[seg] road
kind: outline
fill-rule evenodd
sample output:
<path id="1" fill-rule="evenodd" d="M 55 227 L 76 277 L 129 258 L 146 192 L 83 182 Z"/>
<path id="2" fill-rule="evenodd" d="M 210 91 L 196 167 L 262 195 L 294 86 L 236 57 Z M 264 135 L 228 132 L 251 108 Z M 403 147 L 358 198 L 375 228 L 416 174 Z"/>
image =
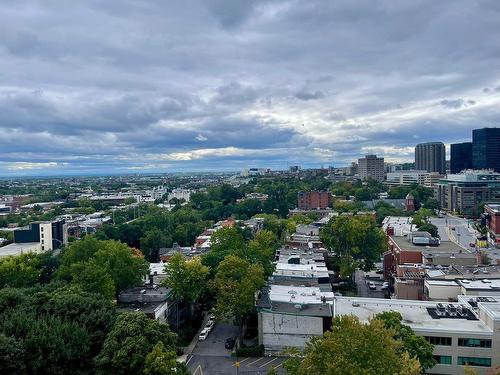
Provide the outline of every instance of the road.
<path id="1" fill-rule="evenodd" d="M 384 293 L 381 288 L 383 282 L 378 280 L 368 280 L 366 279 L 364 271 L 360 270 L 356 270 L 355 275 L 355 281 L 357 285 L 358 296 L 361 297 L 380 298 L 384 298 Z M 373 281 L 378 289 L 375 290 L 369 289 L 368 285 L 368 281 Z"/>
<path id="2" fill-rule="evenodd" d="M 234 338 L 238 337 L 239 327 L 233 325 L 222 323 L 216 323 L 214 328 L 205 341 L 198 341 L 191 354 L 187 356 L 186 363 L 189 369 L 193 375 L 214 375 L 239 374 L 260 374 L 265 375 L 274 366 L 279 374 L 284 374 L 284 370 L 282 370 L 282 364 L 285 358 L 279 357 L 237 358 L 231 357 L 231 351 L 224 348 L 226 338 L 230 337 Z M 236 368 L 236 361 L 240 364 L 239 369 Z"/>
<path id="3" fill-rule="evenodd" d="M 431 223 L 437 226 L 441 241 L 453 241 L 465 249 L 470 250 L 476 250 L 469 245 L 476 242 L 477 231 L 472 226 L 467 219 L 447 214 L 444 218 L 436 218 L 434 217 L 430 218 Z M 451 229 L 455 227 L 455 230 Z"/>

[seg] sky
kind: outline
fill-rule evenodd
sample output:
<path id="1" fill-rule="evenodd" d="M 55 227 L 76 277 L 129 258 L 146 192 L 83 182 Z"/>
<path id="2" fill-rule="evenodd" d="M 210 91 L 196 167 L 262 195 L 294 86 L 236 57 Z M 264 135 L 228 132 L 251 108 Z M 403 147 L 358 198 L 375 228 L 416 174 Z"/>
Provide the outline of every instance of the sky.
<path id="1" fill-rule="evenodd" d="M 431 141 L 450 143 L 469 141 L 474 128 L 500 126 L 500 0 L 447 0 L 380 1 L 268 0 L 97 0 L 75 1 L 47 0 L 1 0 L 0 5 L 0 176 L 171 172 L 182 171 L 237 170 L 253 167 L 280 169 L 297 164 L 307 167 L 346 165 L 371 152 L 394 162 L 413 161 L 415 143 Z"/>

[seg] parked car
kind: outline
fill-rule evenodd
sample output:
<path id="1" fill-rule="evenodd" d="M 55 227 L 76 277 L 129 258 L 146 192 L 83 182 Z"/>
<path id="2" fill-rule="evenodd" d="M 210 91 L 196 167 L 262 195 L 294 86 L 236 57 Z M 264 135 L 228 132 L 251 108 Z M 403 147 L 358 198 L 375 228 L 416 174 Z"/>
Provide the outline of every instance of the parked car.
<path id="1" fill-rule="evenodd" d="M 209 315 L 208 321 L 215 321 L 216 319 L 214 314 L 210 314 L 212 315 Z"/>
<path id="2" fill-rule="evenodd" d="M 368 283 L 369 289 L 373 290 L 376 290 L 376 286 L 374 282 L 370 282 Z"/>
<path id="3" fill-rule="evenodd" d="M 209 332 L 210 331 L 205 328 L 200 332 L 198 339 L 201 341 L 205 341 L 208 336 Z"/>
<path id="4" fill-rule="evenodd" d="M 384 290 L 388 289 L 389 288 L 389 284 L 388 282 L 384 282 L 382 285 L 381 289 Z"/>
<path id="5" fill-rule="evenodd" d="M 455 227 L 451 227 L 451 230 L 454 231 L 457 229 Z"/>
<path id="6" fill-rule="evenodd" d="M 213 328 L 215 324 L 215 321 L 211 320 L 209 320 L 205 326 L 206 327 L 204 328 L 210 332 Z"/>
<path id="7" fill-rule="evenodd" d="M 227 338 L 225 342 L 225 348 L 231 350 L 234 348 L 235 344 L 235 339 L 231 338 Z"/>

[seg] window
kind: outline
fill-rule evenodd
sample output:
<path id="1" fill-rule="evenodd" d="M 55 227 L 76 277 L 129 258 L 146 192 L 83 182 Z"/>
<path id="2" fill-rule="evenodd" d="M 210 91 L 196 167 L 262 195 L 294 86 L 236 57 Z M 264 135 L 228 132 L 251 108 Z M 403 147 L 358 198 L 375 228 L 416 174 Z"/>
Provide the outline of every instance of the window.
<path id="1" fill-rule="evenodd" d="M 438 364 L 447 365 L 451 365 L 452 363 L 452 358 L 451 356 L 441 355 L 435 355 L 433 356 L 437 363 Z"/>
<path id="2" fill-rule="evenodd" d="M 44 238 L 44 234 L 42 232 L 41 237 L 42 238 Z"/>
<path id="3" fill-rule="evenodd" d="M 457 364 L 460 365 L 466 365 L 484 367 L 491 367 L 491 359 L 489 358 L 466 357 L 464 357 L 458 356 L 457 360 Z"/>
<path id="4" fill-rule="evenodd" d="M 426 336 L 425 339 L 430 343 L 434 345 L 449 346 L 453 345 L 452 344 L 452 340 L 451 337 L 446 337 L 430 336 Z"/>
<path id="5" fill-rule="evenodd" d="M 463 338 L 459 338 L 458 341 L 458 346 L 467 347 L 492 348 L 491 347 L 491 340 L 487 339 L 483 339 Z"/>

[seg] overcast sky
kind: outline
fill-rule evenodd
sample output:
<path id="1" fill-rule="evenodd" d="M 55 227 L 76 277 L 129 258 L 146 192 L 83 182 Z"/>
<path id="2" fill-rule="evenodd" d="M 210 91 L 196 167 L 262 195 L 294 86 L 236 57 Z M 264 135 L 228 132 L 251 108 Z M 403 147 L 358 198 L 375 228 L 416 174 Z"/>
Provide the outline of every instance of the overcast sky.
<path id="1" fill-rule="evenodd" d="M 252 166 L 282 168 L 295 164 L 306 166 L 345 165 L 367 153 L 375 153 L 394 161 L 413 161 L 413 146 L 419 142 L 442 141 L 446 144 L 470 140 L 472 128 L 500 125 L 500 0 L 435 1 L 217 0 L 115 0 L 62 1 L 58 0 L 0 0 L 0 175 L 31 174 L 167 172 L 171 171 L 238 170 Z"/>

